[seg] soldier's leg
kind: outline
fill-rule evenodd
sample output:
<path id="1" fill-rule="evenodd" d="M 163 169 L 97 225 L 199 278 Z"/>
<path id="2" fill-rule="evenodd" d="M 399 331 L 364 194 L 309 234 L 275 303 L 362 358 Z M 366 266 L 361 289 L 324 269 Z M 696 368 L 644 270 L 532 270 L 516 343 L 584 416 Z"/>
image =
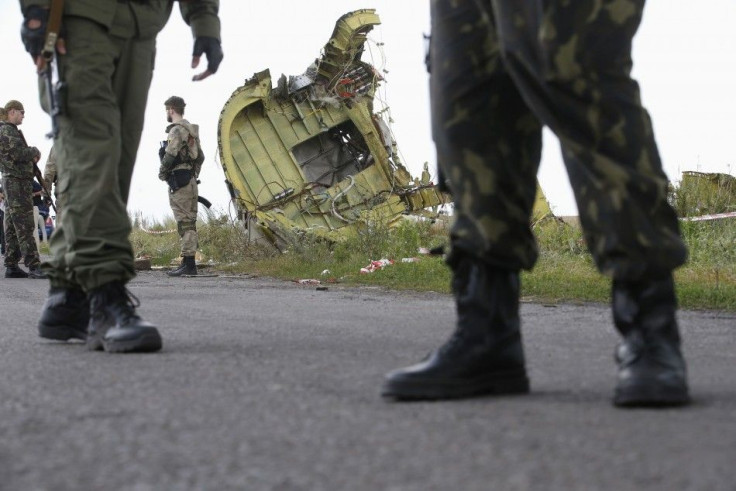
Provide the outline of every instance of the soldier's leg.
<path id="1" fill-rule="evenodd" d="M 680 237 L 676 214 L 666 201 L 667 179 L 663 171 L 648 113 L 641 105 L 638 84 L 630 77 L 632 40 L 641 19 L 644 0 L 624 0 L 560 2 L 492 0 L 499 8 L 505 63 L 528 103 L 541 120 L 551 128 L 561 140 L 564 158 L 578 205 L 586 240 L 600 270 L 614 277 L 634 280 L 644 276 L 665 274 L 685 262 L 686 250 Z"/>
<path id="2" fill-rule="evenodd" d="M 663 171 L 648 113 L 642 106 L 637 83 L 630 77 L 632 41 L 640 22 L 645 0 L 624 0 L 560 2 L 493 0 L 503 21 L 500 26 L 506 64 L 531 108 L 560 137 L 565 162 L 575 194 L 587 243 L 599 269 L 614 277 L 612 294 L 614 323 L 624 337 L 624 342 L 618 351 L 619 380 L 614 401 L 617 405 L 661 405 L 682 404 L 688 401 L 685 367 L 675 315 L 677 304 L 671 271 L 686 260 L 686 249 L 680 235 L 676 215 L 667 201 L 667 179 Z"/>
<path id="3" fill-rule="evenodd" d="M 519 319 L 519 269 L 532 267 L 537 257 L 536 245 L 530 229 L 530 219 L 536 192 L 536 177 L 541 151 L 541 125 L 524 103 L 501 63 L 492 10 L 487 4 L 482 11 L 473 0 L 444 1 L 436 0 L 432 2 L 432 34 L 430 52 L 430 77 L 433 133 L 437 148 L 437 158 L 453 196 L 455 221 L 451 230 L 451 250 L 448 262 L 453 270 L 453 289 L 458 315 L 456 330 L 450 340 L 421 363 L 389 373 L 382 394 L 397 399 L 443 399 L 493 393 L 522 393 L 528 390 Z"/>
<path id="4" fill-rule="evenodd" d="M 27 278 L 28 274 L 17 265 L 22 257 L 21 249 L 19 245 L 15 228 L 13 222 L 13 210 L 8 201 L 6 193 L 6 208 L 4 224 L 3 224 L 5 235 L 6 247 L 4 259 L 4 266 L 6 267 L 5 278 Z M 7 190 L 7 178 L 5 181 L 5 187 Z"/>
<path id="5" fill-rule="evenodd" d="M 141 132 L 154 55 L 154 40 L 123 39 L 111 36 L 102 28 L 91 22 L 72 18 L 67 41 L 69 52 L 60 62 L 63 77 L 67 83 L 66 114 L 60 120 L 61 132 L 59 150 L 59 191 L 64 197 L 64 220 L 52 244 L 54 251 L 54 280 L 63 275 L 65 279 L 88 290 L 112 281 L 126 282 L 134 276 L 132 249 L 128 238 L 130 227 L 126 206 L 132 172 Z"/>
<path id="6" fill-rule="evenodd" d="M 24 263 L 29 269 L 29 276 L 33 278 L 46 278 L 39 269 L 40 263 L 40 257 L 37 247 L 35 235 L 38 229 L 33 214 L 32 189 L 32 185 L 30 181 L 22 180 L 9 180 L 11 194 L 10 205 L 13 209 L 13 223 L 19 247 L 24 259 Z"/>
<path id="7" fill-rule="evenodd" d="M 131 248 L 128 238 L 130 227 L 120 190 L 118 174 L 121 157 L 121 111 L 112 85 L 116 72 L 116 63 L 125 50 L 125 40 L 110 36 L 104 28 L 92 22 L 77 18 L 64 19 L 68 29 L 67 42 L 69 53 L 60 59 L 60 72 L 67 86 L 64 115 L 59 118 L 60 134 L 57 146 L 59 192 L 65 196 L 65 219 L 51 239 L 52 259 L 48 270 L 53 286 L 65 284 L 78 285 L 86 291 L 111 281 L 128 281 L 134 274 Z"/>
<path id="8" fill-rule="evenodd" d="M 108 351 L 153 351 L 161 348 L 161 339 L 155 327 L 144 321 L 136 314 L 123 285 L 134 276 L 132 247 L 129 241 L 130 225 L 126 210 L 126 203 L 133 166 L 142 128 L 143 114 L 153 67 L 155 39 L 135 39 L 135 22 L 128 8 L 119 6 L 111 31 L 88 20 L 72 17 L 65 18 L 68 53 L 60 59 L 61 75 L 67 85 L 64 116 L 60 118 L 61 130 L 58 145 L 59 192 L 64 196 L 64 220 L 51 240 L 53 258 L 48 267 L 52 280 L 52 289 L 41 321 L 53 306 L 54 288 L 65 294 L 65 302 L 74 297 L 68 293 L 80 287 L 89 293 L 91 316 L 87 342 L 90 349 L 104 349 Z"/>
<path id="9" fill-rule="evenodd" d="M 20 259 L 22 257 L 18 243 L 16 234 L 12 219 L 12 210 L 8 207 L 6 201 L 6 209 L 4 222 L 3 226 L 5 235 L 6 249 L 4 260 L 4 265 L 7 267 L 17 266 Z"/>
<path id="10" fill-rule="evenodd" d="M 173 271 L 169 272 L 169 276 L 193 275 L 197 274 L 195 258 L 198 238 L 196 228 L 198 187 L 195 178 L 192 178 L 188 184 L 169 195 L 170 203 L 177 225 L 180 238 L 182 262 L 181 266 Z"/>
<path id="11" fill-rule="evenodd" d="M 6 208 L 8 220 L 9 244 L 11 250 L 6 257 L 6 277 L 17 278 L 30 277 L 36 279 L 46 278 L 39 268 L 40 260 L 34 236 L 37 230 L 33 215 L 32 192 L 32 187 L 29 181 L 21 179 L 7 178 L 4 183 L 7 196 Z M 30 269 L 28 274 L 17 267 L 18 261 L 23 256 L 25 265 Z"/>

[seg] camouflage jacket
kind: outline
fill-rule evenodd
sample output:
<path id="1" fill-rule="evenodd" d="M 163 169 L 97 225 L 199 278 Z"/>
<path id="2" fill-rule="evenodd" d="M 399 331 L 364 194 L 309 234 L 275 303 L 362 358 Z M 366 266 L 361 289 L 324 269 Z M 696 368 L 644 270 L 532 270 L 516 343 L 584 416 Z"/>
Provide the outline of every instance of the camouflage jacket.
<path id="1" fill-rule="evenodd" d="M 220 40 L 219 0 L 195 0 L 197 1 L 179 2 L 180 11 L 183 18 L 190 27 L 195 38 L 202 36 L 212 37 Z M 167 22 L 173 7 L 174 0 L 129 0 L 130 6 L 136 19 L 139 37 L 144 39 L 155 37 Z M 118 4 L 118 0 L 65 0 L 64 5 L 64 15 L 80 17 L 89 19 L 107 28 L 111 27 Z M 20 0 L 21 8 L 24 13 L 28 7 L 35 5 L 46 7 L 50 6 L 52 0 Z"/>
<path id="2" fill-rule="evenodd" d="M 0 122 L 0 171 L 5 179 L 6 177 L 33 180 L 34 174 L 33 159 L 41 154 L 37 148 L 28 146 L 22 134 L 16 125 L 6 122 Z"/>
<path id="3" fill-rule="evenodd" d="M 170 172 L 181 169 L 195 170 L 193 162 L 199 155 L 199 151 L 196 141 L 198 137 L 198 126 L 190 123 L 185 118 L 178 122 L 170 124 L 165 130 L 168 134 L 166 148 L 159 171 L 159 179 L 165 180 Z"/>

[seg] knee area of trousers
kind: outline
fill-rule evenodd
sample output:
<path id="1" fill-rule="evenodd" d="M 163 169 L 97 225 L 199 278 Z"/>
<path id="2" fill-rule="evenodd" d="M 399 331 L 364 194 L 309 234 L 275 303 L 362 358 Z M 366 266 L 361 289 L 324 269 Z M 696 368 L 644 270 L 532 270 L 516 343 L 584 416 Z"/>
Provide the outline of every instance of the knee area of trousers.
<path id="1" fill-rule="evenodd" d="M 177 226 L 179 234 L 182 235 L 186 232 L 189 231 L 196 231 L 196 221 L 179 221 L 181 222 L 177 222 Z"/>

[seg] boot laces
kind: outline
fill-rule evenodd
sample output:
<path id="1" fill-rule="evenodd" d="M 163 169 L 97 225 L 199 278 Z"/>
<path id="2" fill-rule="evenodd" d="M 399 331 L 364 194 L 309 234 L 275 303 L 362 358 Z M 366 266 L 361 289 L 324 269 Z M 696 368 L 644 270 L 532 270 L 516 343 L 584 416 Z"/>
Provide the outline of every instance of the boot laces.
<path id="1" fill-rule="evenodd" d="M 120 286 L 117 292 L 108 292 L 108 299 L 113 301 L 109 303 L 110 309 L 118 319 L 120 324 L 127 324 L 132 320 L 137 320 L 139 317 L 136 312 L 136 308 L 140 306 L 140 301 L 129 289 L 124 286 Z"/>

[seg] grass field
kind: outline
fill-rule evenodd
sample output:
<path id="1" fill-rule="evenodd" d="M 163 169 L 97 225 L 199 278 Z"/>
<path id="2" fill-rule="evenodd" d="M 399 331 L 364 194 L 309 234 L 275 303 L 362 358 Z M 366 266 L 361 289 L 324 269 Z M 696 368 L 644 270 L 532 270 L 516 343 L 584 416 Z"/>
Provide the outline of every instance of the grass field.
<path id="1" fill-rule="evenodd" d="M 419 255 L 419 249 L 439 247 L 446 243 L 448 224 L 404 221 L 399 227 L 366 226 L 344 241 L 331 244 L 307 235 L 295 240 L 286 253 L 281 254 L 268 247 L 248 242 L 247 233 L 239 223 L 224 215 L 208 214 L 198 225 L 201 255 L 197 261 L 221 271 L 269 276 L 288 280 L 317 279 L 323 282 L 376 285 L 392 289 L 449 292 L 450 273 L 441 256 Z M 578 225 L 550 217 L 534 225 L 540 252 L 539 260 L 533 270 L 522 274 L 522 298 L 543 302 L 609 302 L 611 281 L 598 273 L 586 248 Z M 689 261 L 674 273 L 681 307 L 691 309 L 711 309 L 736 311 L 736 218 L 711 221 L 682 222 L 682 232 L 689 249 Z M 167 266 L 176 261 L 179 253 L 178 237 L 173 219 L 160 223 L 149 223 L 137 216 L 131 238 L 136 256 L 150 257 L 153 264 Z M 686 215 L 736 210 L 736 190 L 716 190 L 719 196 L 713 197 L 712 187 L 689 184 L 687 189 L 673 189 L 670 198 L 678 213 Z M 379 259 L 392 259 L 395 263 L 369 274 L 360 273 L 362 268 Z M 405 258 L 419 258 L 414 262 L 401 262 Z"/>

